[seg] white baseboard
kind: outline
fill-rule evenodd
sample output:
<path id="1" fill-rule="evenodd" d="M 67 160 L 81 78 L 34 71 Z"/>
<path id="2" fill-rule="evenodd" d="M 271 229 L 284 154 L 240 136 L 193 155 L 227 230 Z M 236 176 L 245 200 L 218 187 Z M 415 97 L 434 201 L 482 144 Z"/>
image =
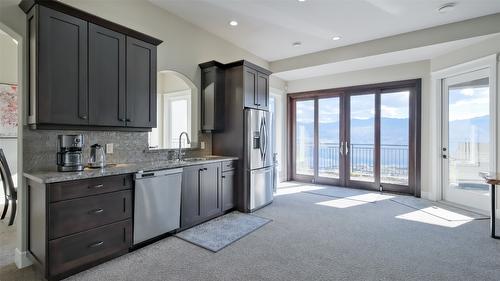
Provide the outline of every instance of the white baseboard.
<path id="1" fill-rule="evenodd" d="M 432 201 L 437 201 L 437 200 L 433 192 L 421 192 L 421 198 L 426 199 Z"/>
<path id="2" fill-rule="evenodd" d="M 27 251 L 21 252 L 17 247 L 15 250 L 15 263 L 18 269 L 20 269 L 32 265 L 32 261 L 28 258 L 27 253 Z"/>

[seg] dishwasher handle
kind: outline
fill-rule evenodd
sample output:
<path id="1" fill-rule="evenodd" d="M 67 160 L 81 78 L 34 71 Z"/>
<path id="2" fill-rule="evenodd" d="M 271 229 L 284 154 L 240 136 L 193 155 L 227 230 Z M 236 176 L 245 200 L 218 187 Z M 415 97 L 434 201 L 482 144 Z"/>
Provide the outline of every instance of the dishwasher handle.
<path id="1" fill-rule="evenodd" d="M 135 174 L 134 177 L 135 180 L 145 179 L 147 178 L 163 176 L 169 175 L 182 173 L 184 169 L 180 168 L 176 168 L 174 169 L 170 169 L 151 171 L 140 171 Z"/>

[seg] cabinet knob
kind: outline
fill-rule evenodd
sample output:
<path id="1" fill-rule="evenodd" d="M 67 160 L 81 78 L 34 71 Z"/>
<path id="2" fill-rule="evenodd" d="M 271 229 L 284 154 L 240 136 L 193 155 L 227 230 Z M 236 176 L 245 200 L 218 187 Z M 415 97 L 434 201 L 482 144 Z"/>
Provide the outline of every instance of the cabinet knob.
<path id="1" fill-rule="evenodd" d="M 81 115 L 80 117 L 81 119 L 85 120 L 89 117 L 86 115 Z"/>
<path id="2" fill-rule="evenodd" d="M 123 118 L 118 118 L 118 120 L 122 122 L 126 120 Z"/>
<path id="3" fill-rule="evenodd" d="M 126 118 L 126 122 L 132 122 L 132 119 L 128 118 Z"/>

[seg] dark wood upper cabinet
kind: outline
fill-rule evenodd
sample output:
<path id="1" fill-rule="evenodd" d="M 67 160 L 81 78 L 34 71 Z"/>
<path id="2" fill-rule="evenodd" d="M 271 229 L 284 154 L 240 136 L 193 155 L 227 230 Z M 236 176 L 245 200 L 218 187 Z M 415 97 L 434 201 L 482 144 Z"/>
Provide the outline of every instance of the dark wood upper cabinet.
<path id="1" fill-rule="evenodd" d="M 258 72 L 255 70 L 251 68 L 247 67 L 243 67 L 243 72 L 244 72 L 243 76 L 244 96 L 244 103 L 245 107 L 258 109 L 259 107 L 259 102 L 257 92 L 257 80 Z"/>
<path id="2" fill-rule="evenodd" d="M 258 108 L 261 109 L 268 110 L 269 108 L 269 75 L 264 74 L 259 72 L 257 76 L 257 86 L 256 93 L 254 93 L 255 98 L 256 96 Z"/>
<path id="3" fill-rule="evenodd" d="M 148 131 L 156 125 L 156 47 L 162 41 L 76 9 L 58 1 L 31 1 L 23 0 L 19 6 L 28 14 L 27 21 L 29 73 L 28 122 L 32 128 L 43 129 L 98 129 Z"/>
<path id="4" fill-rule="evenodd" d="M 120 33 L 93 24 L 89 24 L 89 108 L 90 112 L 89 121 L 90 125 L 101 126 L 124 126 L 126 106 L 125 99 L 126 94 L 125 90 L 126 60 L 126 36 Z"/>
<path id="5" fill-rule="evenodd" d="M 200 64 L 201 72 L 201 125 L 202 123 L 201 130 L 207 132 L 220 131 L 224 130 L 224 111 L 225 101 L 224 97 L 225 93 L 225 78 L 223 66 L 222 64 L 212 61 L 204 64 Z"/>
<path id="6" fill-rule="evenodd" d="M 156 69 L 156 46 L 136 39 L 131 37 L 127 37 L 127 61 L 126 70 L 127 74 L 126 85 L 126 121 L 127 127 L 151 128 L 156 127 L 156 106 L 157 102 L 156 93 L 156 80 L 157 76 Z"/>
<path id="7" fill-rule="evenodd" d="M 38 59 L 36 64 L 38 75 L 36 93 L 35 99 L 38 105 L 33 113 L 37 115 L 37 122 L 43 124 L 55 124 L 88 125 L 88 117 L 87 60 L 87 22 L 71 16 L 40 6 L 37 29 L 32 32 L 39 31 L 36 35 L 38 43 L 38 54 L 29 59 L 34 60 Z"/>

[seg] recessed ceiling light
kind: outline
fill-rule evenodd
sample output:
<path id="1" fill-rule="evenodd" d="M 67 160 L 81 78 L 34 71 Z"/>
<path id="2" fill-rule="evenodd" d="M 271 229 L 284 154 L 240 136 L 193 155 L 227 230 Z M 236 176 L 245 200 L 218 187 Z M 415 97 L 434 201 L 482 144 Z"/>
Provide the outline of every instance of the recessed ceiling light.
<path id="1" fill-rule="evenodd" d="M 300 2 L 305 2 L 307 0 L 297 0 Z"/>
<path id="2" fill-rule="evenodd" d="M 292 44 L 293 47 L 297 47 L 301 46 L 302 43 L 298 41 L 293 43 Z"/>
<path id="3" fill-rule="evenodd" d="M 457 4 L 458 3 L 452 2 L 448 3 L 447 3 L 438 8 L 438 12 L 441 13 L 446 13 L 453 10 Z"/>
<path id="4" fill-rule="evenodd" d="M 238 24 L 238 22 L 234 20 L 231 20 L 229 23 L 230 26 L 237 26 Z"/>
<path id="5" fill-rule="evenodd" d="M 336 36 L 332 37 L 332 40 L 337 41 L 341 39 L 341 36 Z"/>

